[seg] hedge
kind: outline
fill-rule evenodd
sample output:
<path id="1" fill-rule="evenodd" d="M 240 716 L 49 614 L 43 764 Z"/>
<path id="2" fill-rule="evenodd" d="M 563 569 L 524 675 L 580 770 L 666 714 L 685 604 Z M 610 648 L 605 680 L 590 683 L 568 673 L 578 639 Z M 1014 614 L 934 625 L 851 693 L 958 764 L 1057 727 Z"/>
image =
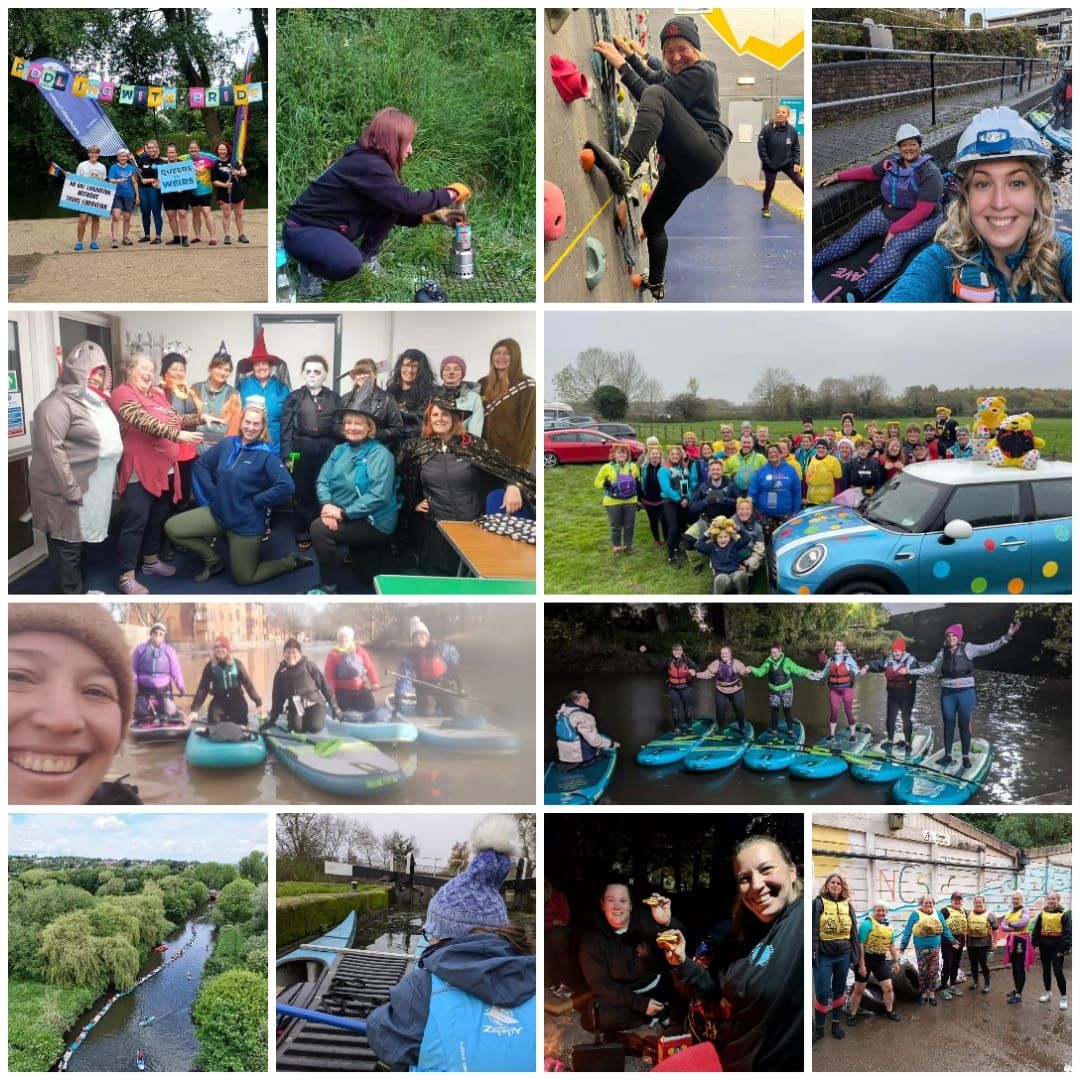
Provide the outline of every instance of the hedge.
<path id="1" fill-rule="evenodd" d="M 353 884 L 349 882 L 278 881 L 276 885 L 276 897 L 293 897 L 305 895 L 360 892 L 370 889 L 379 889 L 383 886 L 359 885 L 354 889 Z"/>
<path id="2" fill-rule="evenodd" d="M 314 934 L 323 932 L 335 926 L 345 919 L 350 912 L 354 911 L 360 914 L 385 909 L 389 906 L 389 894 L 387 889 L 374 889 L 361 893 L 289 897 L 278 899 L 276 906 L 276 947 L 281 948 Z"/>

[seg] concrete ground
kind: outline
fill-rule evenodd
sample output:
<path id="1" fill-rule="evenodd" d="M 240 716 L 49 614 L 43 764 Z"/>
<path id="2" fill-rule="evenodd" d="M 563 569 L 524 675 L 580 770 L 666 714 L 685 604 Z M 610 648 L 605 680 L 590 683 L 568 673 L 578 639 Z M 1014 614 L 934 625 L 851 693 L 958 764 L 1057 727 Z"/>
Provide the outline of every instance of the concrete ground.
<path id="1" fill-rule="evenodd" d="M 827 1030 L 823 1039 L 812 1047 L 814 1072 L 918 1072 L 927 1075 L 985 1072 L 1071 1072 L 1072 1006 L 1060 1011 L 1056 986 L 1050 1003 L 1039 1003 L 1038 998 L 1043 989 L 1041 965 L 1037 962 L 1028 972 L 1022 1005 L 1008 1005 L 1004 995 L 1013 987 L 1010 973 L 991 965 L 992 992 L 985 994 L 963 982 L 964 995 L 933 1007 L 901 1002 L 897 1008 L 904 1018 L 899 1024 L 863 1011 L 855 1028 L 842 1027 L 846 1038 L 836 1041 Z M 1071 958 L 1065 960 L 1066 979 L 1071 989 Z"/>
<path id="2" fill-rule="evenodd" d="M 232 245 L 224 246 L 221 213 L 214 214 L 218 245 L 210 248 L 204 223 L 201 243 L 185 249 L 168 245 L 171 234 L 166 221 L 163 225 L 163 245 L 138 244 L 142 234 L 141 217 L 134 214 L 130 231 L 131 247 L 110 248 L 110 220 L 102 219 L 98 240 L 102 250 L 90 252 L 90 224 L 86 230 L 83 252 L 74 252 L 77 217 L 8 221 L 9 301 L 14 302 L 128 303 L 133 302 L 266 303 L 268 299 L 268 210 L 244 211 L 244 227 L 250 244 L 238 245 L 235 221 L 232 225 Z"/>

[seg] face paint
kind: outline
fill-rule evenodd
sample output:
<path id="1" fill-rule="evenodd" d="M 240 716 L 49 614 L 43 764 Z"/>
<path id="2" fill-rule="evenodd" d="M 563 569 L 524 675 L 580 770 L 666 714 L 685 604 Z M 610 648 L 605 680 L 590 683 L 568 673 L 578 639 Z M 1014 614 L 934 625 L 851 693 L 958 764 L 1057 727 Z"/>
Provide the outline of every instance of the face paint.
<path id="1" fill-rule="evenodd" d="M 321 364 L 309 363 L 305 365 L 302 374 L 305 385 L 310 391 L 315 391 L 320 390 L 323 386 L 327 377 L 327 373 Z"/>

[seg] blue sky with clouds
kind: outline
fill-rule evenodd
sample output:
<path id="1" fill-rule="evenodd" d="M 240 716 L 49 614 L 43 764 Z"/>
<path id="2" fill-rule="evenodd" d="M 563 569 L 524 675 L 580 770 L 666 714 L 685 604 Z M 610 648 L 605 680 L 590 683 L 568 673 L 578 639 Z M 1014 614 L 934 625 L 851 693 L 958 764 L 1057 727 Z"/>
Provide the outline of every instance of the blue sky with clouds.
<path id="1" fill-rule="evenodd" d="M 103 858 L 153 859 L 157 858 L 234 863 L 254 850 L 267 851 L 266 814 L 188 814 L 104 813 L 100 814 L 9 814 L 9 853 L 14 854 L 69 855 Z"/>

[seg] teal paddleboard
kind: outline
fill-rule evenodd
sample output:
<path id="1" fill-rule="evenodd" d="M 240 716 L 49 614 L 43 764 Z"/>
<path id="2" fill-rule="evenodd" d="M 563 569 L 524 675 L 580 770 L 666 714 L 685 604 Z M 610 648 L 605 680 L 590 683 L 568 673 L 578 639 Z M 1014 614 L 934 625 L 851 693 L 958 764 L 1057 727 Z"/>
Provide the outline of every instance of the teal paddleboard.
<path id="1" fill-rule="evenodd" d="M 669 732 L 652 740 L 638 751 L 636 759 L 638 764 L 646 766 L 662 766 L 680 762 L 700 743 L 703 738 L 715 729 L 715 721 L 708 719 L 698 719 L 692 722 L 688 733 L 679 735 Z"/>
<path id="2" fill-rule="evenodd" d="M 737 722 L 732 722 L 719 731 L 706 736 L 687 754 L 683 761 L 684 769 L 695 772 L 706 772 L 717 771 L 738 764 L 753 743 L 754 731 L 751 725 L 740 726 Z"/>
<path id="3" fill-rule="evenodd" d="M 879 740 L 874 747 L 860 754 L 844 753 L 851 776 L 858 781 L 870 783 L 894 782 L 902 776 L 908 766 L 921 764 L 931 749 L 933 742 L 933 730 L 928 724 L 916 723 L 912 727 L 910 754 L 906 744 L 900 745 L 894 742 L 890 748 L 885 747 L 886 740 Z"/>
<path id="4" fill-rule="evenodd" d="M 812 780 L 836 777 L 847 771 L 848 764 L 842 752 L 860 753 L 868 748 L 873 739 L 873 731 L 868 724 L 856 724 L 853 743 L 846 726 L 839 728 L 835 736 L 825 736 L 819 739 L 809 748 L 795 755 L 789 767 L 790 774 L 795 777 Z"/>
<path id="5" fill-rule="evenodd" d="M 920 805 L 952 805 L 966 802 L 979 788 L 989 771 L 992 760 L 992 750 L 986 739 L 972 738 L 970 755 L 971 767 L 964 769 L 959 744 L 952 747 L 953 764 L 943 767 L 941 763 L 946 753 L 943 748 L 930 755 L 920 765 L 908 768 L 892 789 L 893 798 L 902 803 Z"/>
<path id="6" fill-rule="evenodd" d="M 782 729 L 778 734 L 767 730 L 759 734 L 743 758 L 744 765 L 753 771 L 766 772 L 777 772 L 787 769 L 795 755 L 802 750 L 805 737 L 805 730 L 801 721 L 795 720 L 790 739 Z"/>

